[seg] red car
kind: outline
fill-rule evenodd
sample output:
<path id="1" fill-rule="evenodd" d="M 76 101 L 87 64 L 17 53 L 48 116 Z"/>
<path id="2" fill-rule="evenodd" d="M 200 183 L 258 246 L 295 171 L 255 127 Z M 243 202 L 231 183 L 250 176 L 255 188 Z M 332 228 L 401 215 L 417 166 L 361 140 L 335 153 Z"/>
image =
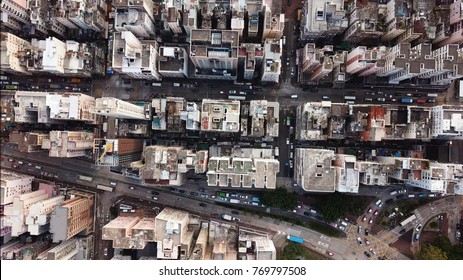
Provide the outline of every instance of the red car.
<path id="1" fill-rule="evenodd" d="M 366 238 L 364 238 L 364 240 L 367 246 L 371 245 L 370 244 L 369 240 Z"/>
<path id="2" fill-rule="evenodd" d="M 376 210 L 374 213 L 375 217 L 376 216 L 379 214 L 379 210 Z"/>
<path id="3" fill-rule="evenodd" d="M 364 223 L 367 219 L 367 217 L 365 216 L 363 216 L 362 220 Z"/>
<path id="4" fill-rule="evenodd" d="M 18 169 L 19 167 L 19 166 L 15 164 L 11 166 L 13 167 L 12 168 Z"/>
<path id="5" fill-rule="evenodd" d="M 330 256 L 334 256 L 335 255 L 331 252 L 327 250 L 326 253 L 326 254 Z"/>
<path id="6" fill-rule="evenodd" d="M 419 99 L 415 101 L 418 103 L 426 103 L 426 100 L 422 99 Z"/>
<path id="7" fill-rule="evenodd" d="M 372 208 L 371 207 L 368 209 L 368 213 L 371 213 L 372 212 Z"/>
<path id="8" fill-rule="evenodd" d="M 373 220 L 373 218 L 370 218 L 369 222 L 367 223 L 372 224 Z"/>

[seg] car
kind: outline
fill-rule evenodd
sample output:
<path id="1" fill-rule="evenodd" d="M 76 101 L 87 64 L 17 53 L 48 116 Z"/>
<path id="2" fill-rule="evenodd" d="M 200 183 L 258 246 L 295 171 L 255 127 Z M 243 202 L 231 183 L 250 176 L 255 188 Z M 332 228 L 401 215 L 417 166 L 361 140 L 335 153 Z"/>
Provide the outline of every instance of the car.
<path id="1" fill-rule="evenodd" d="M 182 198 L 178 198 L 178 201 L 182 201 Z"/>
<path id="2" fill-rule="evenodd" d="M 416 231 L 420 231 L 422 227 L 422 224 L 418 224 L 420 225 L 417 225 L 415 229 Z"/>
<path id="3" fill-rule="evenodd" d="M 181 189 L 180 188 L 179 193 L 184 194 L 186 193 L 186 191 Z"/>
<path id="4" fill-rule="evenodd" d="M 358 228 L 358 233 L 360 234 L 362 231 L 362 226 L 359 225 Z"/>
<path id="5" fill-rule="evenodd" d="M 290 146 L 290 150 L 293 150 L 294 148 L 293 143 L 291 143 Z"/>
<path id="6" fill-rule="evenodd" d="M 9 158 L 8 161 L 10 162 L 14 162 L 14 159 L 13 158 Z M 288 140 L 289 140 L 289 139 L 288 138 Z"/>
<path id="7" fill-rule="evenodd" d="M 169 190 L 173 192 L 177 192 L 178 190 L 178 189 L 174 187 L 170 187 Z"/>
<path id="8" fill-rule="evenodd" d="M 367 217 L 365 216 L 363 216 L 362 220 L 364 223 L 367 219 Z"/>
<path id="9" fill-rule="evenodd" d="M 198 196 L 199 195 L 198 192 L 196 192 L 192 191 L 191 193 L 190 191 L 190 195 L 194 196 Z"/>
<path id="10" fill-rule="evenodd" d="M 374 217 L 370 218 L 368 223 L 371 224 L 373 223 L 373 218 Z"/>
<path id="11" fill-rule="evenodd" d="M 202 207 L 207 207 L 207 204 L 205 203 L 200 203 L 198 204 Z"/>
<path id="12" fill-rule="evenodd" d="M 417 232 L 414 236 L 413 242 L 414 241 L 418 241 L 420 237 L 420 234 L 418 233 Z"/>
<path id="13" fill-rule="evenodd" d="M 28 163 L 28 166 L 32 166 L 33 164 L 32 163 Z"/>
<path id="14" fill-rule="evenodd" d="M 426 103 L 426 100 L 424 99 L 419 99 L 415 101 L 418 103 Z"/>
<path id="15" fill-rule="evenodd" d="M 151 191 L 151 194 L 159 196 L 161 194 L 159 192 L 155 191 Z"/>
<path id="16" fill-rule="evenodd" d="M 154 200 L 158 200 L 158 197 L 154 196 L 151 198 Z"/>
<path id="17" fill-rule="evenodd" d="M 371 244 L 367 238 L 364 238 L 365 244 L 368 246 Z"/>
<path id="18" fill-rule="evenodd" d="M 374 255 L 376 255 L 376 251 L 372 248 L 370 248 L 369 251 Z"/>
<path id="19" fill-rule="evenodd" d="M 290 139 L 288 137 L 286 140 L 286 144 L 289 145 L 290 143 Z"/>
<path id="20" fill-rule="evenodd" d="M 129 186 L 129 189 L 134 190 L 135 190 L 135 187 L 133 186 Z"/>
<path id="21" fill-rule="evenodd" d="M 14 165 L 13 163 L 12 168 L 19 169 L 19 165 L 15 164 Z"/>
<path id="22" fill-rule="evenodd" d="M 434 99 L 429 99 L 428 98 L 427 103 L 434 103 L 437 101 Z"/>
<path id="23" fill-rule="evenodd" d="M 238 211 L 234 210 L 230 212 L 235 215 L 239 215 L 240 213 Z"/>
<path id="24" fill-rule="evenodd" d="M 211 200 L 212 199 L 216 199 L 216 196 L 214 195 L 210 195 Z"/>
<path id="25" fill-rule="evenodd" d="M 232 94 L 236 94 L 236 90 L 229 90 L 229 93 Z"/>
<path id="26" fill-rule="evenodd" d="M 379 214 L 379 210 L 377 210 L 372 214 L 376 216 Z"/>
<path id="27" fill-rule="evenodd" d="M 386 101 L 385 98 L 377 98 L 377 101 L 381 102 L 385 102 Z"/>
<path id="28" fill-rule="evenodd" d="M 239 94 L 242 95 L 246 95 L 246 92 L 242 91 L 240 91 Z"/>
<path id="29" fill-rule="evenodd" d="M 208 195 L 206 194 L 200 194 L 200 197 L 203 198 L 207 199 L 208 197 Z"/>
<path id="30" fill-rule="evenodd" d="M 364 101 L 373 101 L 373 99 L 371 98 L 364 98 Z"/>
<path id="31" fill-rule="evenodd" d="M 322 96 L 322 99 L 329 99 L 329 97 L 327 96 Z"/>
<path id="32" fill-rule="evenodd" d="M 366 251 L 364 251 L 364 255 L 368 257 L 369 258 L 371 258 L 371 254 Z"/>
<path id="33" fill-rule="evenodd" d="M 404 234 L 406 231 L 406 229 L 401 229 L 403 230 L 400 230 L 399 234 Z"/>
<path id="34" fill-rule="evenodd" d="M 291 170 L 293 167 L 293 161 L 291 160 L 289 160 L 289 166 Z"/>
<path id="35" fill-rule="evenodd" d="M 366 228 L 364 232 L 367 237 L 369 234 L 368 228 L 367 230 Z"/>
<path id="36" fill-rule="evenodd" d="M 357 240 L 359 246 L 362 246 L 363 244 L 363 243 L 360 237 L 358 237 Z"/>
<path id="37" fill-rule="evenodd" d="M 234 217 L 231 219 L 235 222 L 240 222 L 240 219 L 235 217 Z"/>
<path id="38" fill-rule="evenodd" d="M 381 208 L 383 205 L 383 203 L 379 203 L 378 208 Z"/>
<path id="39" fill-rule="evenodd" d="M 104 256 L 108 256 L 108 248 L 105 248 L 104 251 Z"/>
<path id="40" fill-rule="evenodd" d="M 25 162 L 21 161 L 16 162 L 20 165 L 24 165 L 24 163 Z"/>
<path id="41" fill-rule="evenodd" d="M 220 94 L 224 94 L 224 91 L 220 91 Z"/>
<path id="42" fill-rule="evenodd" d="M 372 208 L 370 207 L 367 212 L 370 213 L 372 212 Z"/>
<path id="43" fill-rule="evenodd" d="M 406 96 L 411 97 L 412 97 L 412 94 L 411 93 L 407 93 Z"/>
<path id="44" fill-rule="evenodd" d="M 415 93 L 411 96 L 416 97 L 421 97 L 421 94 L 419 93 Z"/>
<path id="45" fill-rule="evenodd" d="M 334 256 L 335 255 L 331 252 L 327 250 L 326 253 L 326 254 L 330 256 Z"/>

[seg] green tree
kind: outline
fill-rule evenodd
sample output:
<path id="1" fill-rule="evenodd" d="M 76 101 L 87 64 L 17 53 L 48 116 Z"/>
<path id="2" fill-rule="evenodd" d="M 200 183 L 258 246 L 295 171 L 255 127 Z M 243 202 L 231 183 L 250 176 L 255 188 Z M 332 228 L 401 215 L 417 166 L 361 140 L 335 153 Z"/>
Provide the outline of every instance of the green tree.
<path id="1" fill-rule="evenodd" d="M 316 207 L 320 213 L 326 221 L 332 221 L 344 217 L 348 213 L 355 215 L 362 215 L 365 205 L 366 197 L 356 196 L 349 196 L 342 193 L 336 192 L 331 194 L 317 195 L 312 195 L 316 202 Z"/>
<path id="2" fill-rule="evenodd" d="M 282 252 L 280 259 L 285 260 L 294 260 L 298 259 L 303 256 L 303 248 L 301 244 L 290 242 L 289 244 L 285 246 Z"/>
<path id="3" fill-rule="evenodd" d="M 291 210 L 297 207 L 297 198 L 295 193 L 288 193 L 287 189 L 281 188 L 277 188 L 277 189 L 273 191 L 269 191 L 265 192 L 262 196 L 261 201 L 262 204 L 270 207 L 279 208 L 285 210 Z"/>
<path id="4" fill-rule="evenodd" d="M 446 253 L 449 254 L 452 249 L 452 245 L 448 237 L 440 236 L 439 235 L 432 243 L 432 245 L 441 249 Z"/>
<path id="5" fill-rule="evenodd" d="M 424 260 L 447 260 L 448 258 L 446 253 L 441 249 L 435 246 L 427 244 L 425 244 L 417 255 L 417 259 Z"/>
<path id="6" fill-rule="evenodd" d="M 436 221 L 434 221 L 430 223 L 429 226 L 433 229 L 437 229 L 438 227 L 438 225 Z"/>
<path id="7" fill-rule="evenodd" d="M 448 259 L 453 260 L 463 260 L 463 245 L 453 245 L 448 255 Z"/>

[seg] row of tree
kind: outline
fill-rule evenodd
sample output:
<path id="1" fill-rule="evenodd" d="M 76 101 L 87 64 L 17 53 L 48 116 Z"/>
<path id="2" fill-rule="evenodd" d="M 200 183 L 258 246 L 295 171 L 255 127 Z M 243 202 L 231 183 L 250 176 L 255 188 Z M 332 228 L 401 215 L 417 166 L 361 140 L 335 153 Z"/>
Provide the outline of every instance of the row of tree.
<path id="1" fill-rule="evenodd" d="M 463 260 L 463 245 L 452 245 L 448 237 L 441 236 L 437 238 L 431 243 L 423 245 L 420 251 L 417 255 L 417 259 L 426 260 Z"/>

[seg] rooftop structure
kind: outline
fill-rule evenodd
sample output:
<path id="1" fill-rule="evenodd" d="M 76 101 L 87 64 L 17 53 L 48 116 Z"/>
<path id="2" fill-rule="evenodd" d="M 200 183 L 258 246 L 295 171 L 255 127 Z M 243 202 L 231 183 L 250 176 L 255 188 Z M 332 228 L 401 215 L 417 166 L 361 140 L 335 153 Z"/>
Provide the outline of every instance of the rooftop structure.
<path id="1" fill-rule="evenodd" d="M 181 47 L 177 47 L 161 46 L 159 49 L 159 57 L 158 64 L 159 73 L 164 77 L 175 77 L 184 78 L 188 76 L 188 55 L 186 49 Z"/>
<path id="2" fill-rule="evenodd" d="M 68 199 L 63 202 L 60 206 L 56 206 L 51 216 L 50 223 L 50 231 L 53 235 L 53 242 L 57 242 L 67 240 L 84 231 L 87 234 L 93 232 L 94 219 L 94 196 L 93 194 L 71 189 L 67 194 Z"/>
<path id="3" fill-rule="evenodd" d="M 390 0 L 387 4 L 386 12 L 384 20 L 384 23 L 386 27 L 385 33 L 382 37 L 382 41 L 390 41 L 396 38 L 405 32 L 406 28 L 409 24 L 412 11 L 411 9 L 412 7 L 408 0 Z"/>
<path id="4" fill-rule="evenodd" d="M 44 139 L 49 139 L 49 133 L 37 132 L 23 132 L 13 131 L 10 133 L 9 142 L 12 143 L 17 144 L 19 152 L 27 153 L 40 151 Z"/>
<path id="5" fill-rule="evenodd" d="M 276 250 L 273 241 L 265 234 L 256 232 L 256 231 L 239 228 L 238 247 L 238 259 L 243 260 L 276 260 Z"/>
<path id="6" fill-rule="evenodd" d="M 242 131 L 241 136 L 258 137 L 278 137 L 279 113 L 279 104 L 276 102 L 267 102 L 267 100 L 251 100 L 249 107 L 249 115 L 246 114 L 242 114 L 243 119 L 241 129 Z M 250 126 L 246 124 L 250 122 Z"/>
<path id="7" fill-rule="evenodd" d="M 50 37 L 45 40 L 39 40 L 35 39 L 35 38 L 31 40 L 32 49 L 26 51 L 24 55 L 24 60 L 29 71 L 42 72 L 46 72 L 56 74 L 64 74 L 64 61 L 66 54 L 66 44 L 54 37 Z"/>
<path id="8" fill-rule="evenodd" d="M 432 125 L 431 128 L 431 135 L 433 138 L 452 139 L 463 139 L 463 108 L 460 106 L 445 105 L 439 106 L 432 107 L 431 116 Z"/>
<path id="9" fill-rule="evenodd" d="M 93 259 L 94 238 L 92 234 L 84 237 L 74 238 L 64 241 L 47 252 L 47 260 L 88 260 Z"/>
<path id="10" fill-rule="evenodd" d="M 158 72 L 158 43 L 155 41 L 141 41 L 136 38 L 134 34 L 129 31 L 123 31 L 121 32 L 117 32 L 113 34 L 112 68 L 116 71 L 131 78 L 137 79 L 160 80 L 161 77 Z"/>
<path id="11" fill-rule="evenodd" d="M 102 74 L 104 70 L 105 66 L 105 57 L 103 49 L 99 47 L 95 44 L 87 43 L 79 43 L 75 41 L 66 40 L 66 52 L 64 60 L 64 74 L 81 77 L 91 77 L 92 74 Z"/>
<path id="12" fill-rule="evenodd" d="M 4 0 L 1 4 L 1 11 L 2 15 L 0 18 L 2 24 L 11 29 L 19 31 L 22 29 L 22 24 L 30 24 L 30 18 L 27 9 L 26 3 L 20 3 L 19 1 L 11 0 Z"/>
<path id="13" fill-rule="evenodd" d="M 141 153 L 143 152 L 144 140 L 142 139 L 128 139 L 121 138 L 117 139 L 94 139 L 93 154 L 95 158 L 95 165 L 100 166 L 126 166 L 130 163 L 134 161 L 138 161 L 141 157 Z"/>
<path id="14" fill-rule="evenodd" d="M 420 78 L 431 78 L 431 83 L 434 84 L 447 85 L 451 83 L 455 80 L 463 77 L 463 48 L 459 48 L 457 44 L 449 44 L 441 47 L 432 51 L 432 56 L 436 61 L 436 67 L 433 71 L 417 76 Z"/>
<path id="15" fill-rule="evenodd" d="M 40 123 L 56 123 L 65 120 L 73 120 L 91 122 L 95 122 L 95 115 L 94 113 L 95 101 L 94 97 L 79 93 L 38 92 L 30 91 L 17 91 L 15 94 L 15 105 L 14 109 L 16 122 Z"/>
<path id="16" fill-rule="evenodd" d="M 48 230 L 50 219 L 55 206 L 60 205 L 64 200 L 64 196 L 58 196 L 50 198 L 44 200 L 38 201 L 34 203 L 29 206 L 28 213 L 24 213 L 25 217 L 25 223 L 27 227 L 27 231 L 32 235 L 39 235 L 43 233 Z"/>
<path id="17" fill-rule="evenodd" d="M 453 190 L 448 189 L 450 186 L 456 184 L 460 184 L 463 179 L 463 164 L 447 164 L 435 162 L 432 162 L 426 159 L 395 157 L 377 157 L 377 160 L 382 163 L 394 165 L 393 171 L 388 174 L 389 177 L 403 182 L 408 186 L 421 188 L 433 192 L 454 194 Z"/>
<path id="18" fill-rule="evenodd" d="M 369 49 L 363 46 L 359 46 L 348 53 L 347 57 L 346 68 L 346 72 L 351 74 L 358 73 L 360 74 L 376 67 L 377 70 L 379 70 L 377 66 L 378 61 L 384 60 L 385 55 L 387 51 L 386 47 L 378 47 Z M 369 74 L 375 73 L 373 71 L 369 71 Z"/>
<path id="19" fill-rule="evenodd" d="M 155 237 L 157 244 L 157 259 L 178 259 L 180 255 L 180 247 L 184 241 L 185 236 L 187 232 L 187 226 L 189 222 L 189 213 L 169 208 L 165 208 L 155 217 L 156 229 Z"/>
<path id="20" fill-rule="evenodd" d="M 303 6 L 303 13 L 301 21 L 301 40 L 314 42 L 320 38 L 327 40 L 344 31 L 348 26 L 348 20 L 346 13 L 343 9 L 345 3 L 341 0 L 333 0 L 329 2 L 320 0 L 316 0 L 312 1 L 304 1 Z"/>
<path id="21" fill-rule="evenodd" d="M 201 130 L 204 131 L 229 132 L 239 132 L 240 126 L 239 113 L 240 115 L 240 102 L 235 100 L 219 100 L 203 99 L 201 113 Z"/>
<path id="22" fill-rule="evenodd" d="M 446 30 L 448 35 L 444 40 L 437 42 L 439 47 L 449 44 L 459 44 L 459 45 L 463 44 L 463 38 L 462 34 L 463 30 L 463 2 L 460 0 L 455 0 L 450 4 L 449 11 L 450 11 L 449 16 L 448 29 Z"/>
<path id="23" fill-rule="evenodd" d="M 264 5 L 262 13 L 264 13 L 264 21 L 262 38 L 263 40 L 272 38 L 274 39 L 278 39 L 282 38 L 285 25 L 285 15 L 280 13 L 277 7 L 270 9 L 270 6 Z"/>
<path id="24" fill-rule="evenodd" d="M 191 30 L 190 45 L 190 58 L 195 67 L 195 76 L 199 78 L 218 79 L 224 79 L 231 80 L 235 79 L 237 75 L 238 57 L 239 35 L 238 31 L 229 30 L 193 29 Z"/>
<path id="25" fill-rule="evenodd" d="M 124 9 L 117 9 L 115 18 L 114 23 L 114 27 L 116 31 L 120 32 L 125 31 L 129 31 L 138 37 L 145 38 L 149 38 L 150 36 L 155 34 L 155 29 L 154 24 L 148 13 L 144 10 L 141 10 L 132 8 Z"/>
<path id="26" fill-rule="evenodd" d="M 32 188 L 32 182 L 34 177 L 6 170 L 1 168 L 0 172 L 1 176 L 0 180 L 1 184 L 1 198 L 0 205 L 6 205 L 14 202 L 13 201 L 14 197 L 19 196 L 23 194 L 31 192 Z"/>
<path id="27" fill-rule="evenodd" d="M 387 174 L 392 171 L 391 165 L 384 164 L 376 162 L 360 161 L 355 161 L 355 168 L 359 173 L 359 182 L 364 185 L 371 186 L 376 185 L 380 186 L 384 186 L 388 185 L 388 178 Z"/>
<path id="28" fill-rule="evenodd" d="M 196 104 L 189 102 L 190 106 L 188 109 L 186 106 L 187 104 L 185 98 L 179 97 L 169 97 L 165 98 L 153 99 L 151 104 L 152 112 L 152 130 L 166 130 L 169 132 L 173 132 L 180 133 L 185 131 L 185 121 L 187 126 L 191 128 L 192 122 L 199 122 L 199 111 L 195 112 Z"/>
<path id="29" fill-rule="evenodd" d="M 237 249 L 238 247 L 237 241 L 238 239 L 238 232 L 237 228 L 228 224 L 223 224 L 216 222 L 211 221 L 209 229 L 209 243 L 212 247 L 212 260 L 236 260 L 238 255 Z"/>
<path id="30" fill-rule="evenodd" d="M 300 148 L 296 148 L 294 158 L 294 179 L 298 185 L 302 187 L 305 191 L 314 192 L 334 192 L 336 188 L 336 167 L 332 165 L 335 158 L 335 153 L 331 150 L 318 149 Z"/>
<path id="31" fill-rule="evenodd" d="M 275 159 L 252 157 L 246 157 L 216 156 L 209 158 L 207 175 L 208 177 L 208 185 L 211 186 L 242 188 L 275 189 L 276 187 L 276 175 L 279 171 L 279 161 Z"/>
<path id="32" fill-rule="evenodd" d="M 356 167 L 356 157 L 352 155 L 342 154 L 336 154 L 336 156 L 334 164 L 336 172 L 336 191 L 341 192 L 358 193 L 359 183 L 359 171 Z"/>
<path id="33" fill-rule="evenodd" d="M 41 201 L 49 198 L 48 194 L 47 194 L 42 190 L 26 193 L 14 197 L 12 204 L 8 205 L 4 207 L 5 225 L 11 227 L 11 234 L 14 238 L 26 232 L 28 228 L 26 224 L 26 218 L 29 213 L 29 208 L 34 204 Z"/>
<path id="34" fill-rule="evenodd" d="M 242 43 L 239 48 L 238 59 L 238 66 L 239 72 L 243 72 L 244 79 L 249 80 L 253 79 L 257 74 L 259 70 L 262 65 L 264 56 L 264 49 L 260 44 Z"/>
<path id="35" fill-rule="evenodd" d="M 131 163 L 132 168 L 140 170 L 140 176 L 148 183 L 164 185 L 181 185 L 184 180 L 184 175 L 188 170 L 193 169 L 195 173 L 202 173 L 206 172 L 208 153 L 207 151 L 197 151 L 196 153 L 190 150 L 186 150 L 181 147 L 149 146 L 143 151 L 144 163 L 138 162 Z"/>
<path id="36" fill-rule="evenodd" d="M 99 115 L 107 116 L 116 118 L 129 119 L 145 120 L 146 118 L 145 110 L 144 106 L 141 106 L 125 101 L 112 97 L 103 97 L 95 99 L 95 113 Z"/>
<path id="37" fill-rule="evenodd" d="M 360 43 L 366 39 L 370 41 L 372 40 L 379 39 L 383 34 L 382 25 L 379 21 L 378 4 L 374 2 L 372 2 L 365 0 L 351 0 L 349 4 L 348 16 L 349 20 L 349 27 L 344 34 L 344 41 L 352 43 Z"/>
<path id="38" fill-rule="evenodd" d="M 29 42 L 17 36 L 10 33 L 4 32 L 0 32 L 0 64 L 2 71 L 13 73 L 13 74 L 30 75 L 25 66 L 21 64 L 19 54 L 24 51 L 31 48 L 31 46 Z M 2 5 L 6 2 L 2 2 Z"/>
<path id="39" fill-rule="evenodd" d="M 331 102 L 309 102 L 297 107 L 296 115 L 297 113 L 296 132 L 295 137 L 299 140 L 325 140 L 329 137 L 327 131 L 329 128 L 329 119 L 331 115 Z"/>
<path id="40" fill-rule="evenodd" d="M 82 131 L 50 131 L 49 138 L 43 140 L 42 145 L 42 149 L 49 149 L 49 157 L 76 157 L 85 156 L 89 150 L 93 149 L 93 133 Z"/>
<path id="41" fill-rule="evenodd" d="M 181 120 L 185 121 L 186 123 L 186 129 L 189 130 L 200 130 L 201 126 L 201 114 L 200 107 L 197 103 L 193 102 L 187 102 L 186 105 L 186 110 L 182 112 L 181 113 Z"/>
<path id="42" fill-rule="evenodd" d="M 266 39 L 264 45 L 264 59 L 263 64 L 264 62 L 261 80 L 263 82 L 269 82 L 278 83 L 280 77 L 282 64 L 281 60 L 282 52 L 282 41 L 279 39 Z"/>
<path id="43" fill-rule="evenodd" d="M 155 219 L 146 217 L 141 219 L 135 216 L 119 216 L 107 224 L 102 229 L 102 240 L 112 240 L 113 248 L 128 249 L 143 249 L 147 243 L 155 241 L 156 228 L 155 225 Z"/>
<path id="44" fill-rule="evenodd" d="M 146 11 L 146 12 L 150 18 L 154 19 L 154 2 L 149 0 L 116 0 L 111 4 L 116 8 L 128 8 L 135 9 L 141 11 Z"/>

